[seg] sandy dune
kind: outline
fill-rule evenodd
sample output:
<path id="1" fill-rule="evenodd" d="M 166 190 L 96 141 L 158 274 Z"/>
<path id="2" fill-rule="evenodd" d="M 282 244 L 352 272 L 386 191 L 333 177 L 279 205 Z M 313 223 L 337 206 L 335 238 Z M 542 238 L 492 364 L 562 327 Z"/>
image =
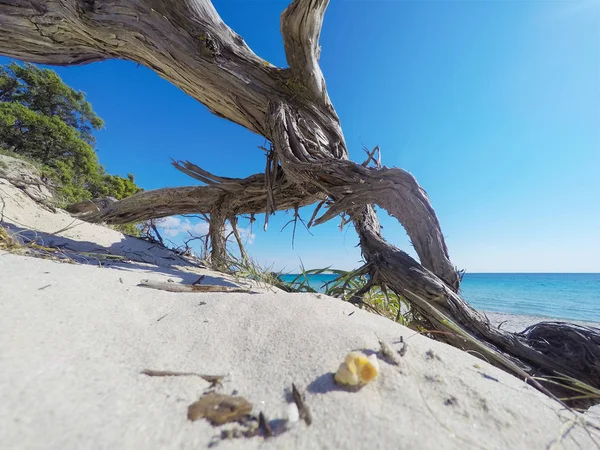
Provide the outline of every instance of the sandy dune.
<path id="1" fill-rule="evenodd" d="M 83 260 L 92 264 L 72 264 L 0 252 L 0 446 L 9 449 L 199 449 L 217 442 L 217 448 L 346 449 L 544 449 L 548 448 L 591 449 L 600 441 L 599 432 L 580 415 L 564 410 L 560 405 L 519 380 L 466 353 L 424 337 L 400 325 L 323 295 L 287 294 L 272 288 L 254 286 L 255 294 L 231 293 L 174 293 L 137 286 L 144 279 L 191 283 L 204 273 L 205 283 L 235 285 L 237 280 L 196 266 L 193 262 L 141 240 L 45 210 L 12 184 L 0 179 L 0 196 L 3 200 L 3 227 L 32 238 L 34 231 L 45 245 L 63 245 L 65 252 L 91 251 L 125 255 L 129 261 Z M 264 412 L 276 435 L 268 439 L 261 437 L 220 440 L 221 431 L 204 420 L 188 421 L 187 407 L 209 389 L 210 383 L 194 376 L 149 377 L 140 373 L 144 369 L 179 371 L 226 376 L 217 392 L 241 395 L 253 404 L 254 413 Z M 380 360 L 380 376 L 357 392 L 350 392 L 335 385 L 332 375 L 348 351 L 379 352 L 378 335 L 398 351 L 400 337 L 409 345 L 398 367 Z M 312 424 L 286 424 L 292 382 L 304 392 L 313 417 Z M 56 233 L 69 224 L 76 227 Z"/>

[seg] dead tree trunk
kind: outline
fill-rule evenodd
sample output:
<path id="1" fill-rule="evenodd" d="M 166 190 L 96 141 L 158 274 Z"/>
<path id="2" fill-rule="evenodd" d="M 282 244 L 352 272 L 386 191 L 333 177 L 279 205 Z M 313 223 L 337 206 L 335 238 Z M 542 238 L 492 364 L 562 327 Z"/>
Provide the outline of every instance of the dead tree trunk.
<path id="1" fill-rule="evenodd" d="M 272 144 L 265 172 L 241 180 L 215 176 L 188 162 L 174 164 L 178 169 L 203 182 L 205 186 L 160 189 L 139 194 L 85 215 L 85 221 L 123 223 L 184 213 L 211 213 L 214 260 L 221 260 L 225 243 L 219 241 L 226 217 L 248 213 L 273 212 L 326 201 L 327 211 L 310 222 L 316 225 L 343 213 L 351 218 L 358 232 L 367 270 L 376 284 L 388 287 L 407 298 L 436 334 L 455 346 L 485 351 L 491 362 L 523 378 L 526 374 L 568 375 L 600 388 L 600 355 L 588 348 L 599 335 L 586 328 L 570 334 L 569 357 L 557 358 L 554 346 L 542 344 L 535 332 L 519 336 L 490 328 L 489 323 L 458 296 L 459 276 L 450 260 L 440 225 L 427 196 L 411 174 L 399 168 L 374 167 L 349 161 L 345 141 L 336 112 L 331 104 L 319 64 L 319 36 L 328 0 L 294 0 L 281 16 L 281 30 L 289 68 L 277 68 L 254 54 L 240 37 L 223 22 L 209 0 L 181 0 L 174 2 L 155 0 L 0 0 L 0 54 L 28 61 L 56 65 L 72 65 L 117 58 L 134 61 L 152 69 L 209 108 L 211 112 L 266 137 Z M 383 240 L 371 204 L 382 207 L 405 227 L 418 255 L 420 264 Z M 570 363 L 584 352 L 586 357 L 578 367 Z M 555 331 L 570 328 L 565 324 L 551 327 Z"/>
<path id="2" fill-rule="evenodd" d="M 226 219 L 227 215 L 223 207 L 224 205 L 220 204 L 215 206 L 211 212 L 209 223 L 209 236 L 211 245 L 210 260 L 210 264 L 217 270 L 225 271 L 227 268 L 227 254 L 225 230 Z"/>

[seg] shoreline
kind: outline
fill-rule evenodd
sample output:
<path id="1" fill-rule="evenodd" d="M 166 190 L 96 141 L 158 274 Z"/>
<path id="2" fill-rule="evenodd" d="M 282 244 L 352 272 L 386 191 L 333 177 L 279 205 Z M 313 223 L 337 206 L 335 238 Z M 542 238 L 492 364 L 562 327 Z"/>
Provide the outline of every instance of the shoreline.
<path id="1" fill-rule="evenodd" d="M 493 326 L 497 326 L 501 324 L 501 329 L 506 331 L 519 332 L 530 326 L 540 322 L 562 322 L 597 328 L 600 328 L 600 322 L 584 321 L 565 319 L 560 319 L 540 316 L 536 316 L 516 314 L 495 312 L 479 310 L 479 312 L 486 315 Z"/>
<path id="2" fill-rule="evenodd" d="M 530 325 L 545 321 L 558 321 L 600 328 L 600 315 L 597 308 L 596 295 L 597 290 L 591 290 L 590 298 L 586 301 L 581 310 L 576 309 L 572 310 L 573 300 L 564 304 L 557 302 L 541 309 L 535 297 L 527 301 L 527 293 L 511 297 L 511 301 L 503 302 L 498 293 L 503 291 L 501 286 L 489 295 L 476 290 L 470 293 L 464 283 L 461 288 L 461 294 L 464 300 L 473 308 L 488 315 L 495 326 L 504 321 L 509 321 L 502 327 L 514 331 L 520 331 Z M 330 277 L 336 277 L 332 274 L 308 275 L 308 284 L 320 293 L 324 293 L 323 283 L 331 281 Z M 303 274 L 281 274 L 281 280 L 289 284 L 294 278 Z M 592 273 L 565 273 L 559 275 L 597 275 Z M 540 275 L 544 276 L 556 274 L 537 273 L 524 275 Z M 520 274 L 499 273 L 495 275 L 519 275 Z M 600 282 L 600 279 L 594 278 L 594 283 Z M 574 290 L 570 295 L 578 295 Z M 567 290 L 576 288 L 570 285 Z M 494 275 L 479 273 L 475 275 Z M 532 283 L 536 285 L 540 283 Z"/>

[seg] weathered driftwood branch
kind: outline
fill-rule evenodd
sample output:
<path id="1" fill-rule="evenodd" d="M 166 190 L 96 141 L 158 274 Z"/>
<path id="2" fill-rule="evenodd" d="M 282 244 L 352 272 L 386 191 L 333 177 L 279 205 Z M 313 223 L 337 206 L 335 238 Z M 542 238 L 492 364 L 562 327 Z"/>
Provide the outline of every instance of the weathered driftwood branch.
<path id="1" fill-rule="evenodd" d="M 361 248 L 374 284 L 388 287 L 408 300 L 418 313 L 428 321 L 431 331 L 440 333 L 436 337 L 460 348 L 478 350 L 460 335 L 446 317 L 480 341 L 490 343 L 492 349 L 500 351 L 507 361 L 492 361 L 518 377 L 522 377 L 522 370 L 531 375 L 568 376 L 583 381 L 589 385 L 598 387 L 600 378 L 600 330 L 563 323 L 540 323 L 518 334 L 506 332 L 490 326 L 489 321 L 470 306 L 445 284 L 440 282 L 435 275 L 420 265 L 407 254 L 386 242 L 379 232 L 379 223 L 371 207 L 366 207 L 354 216 L 354 223 L 361 240 Z M 569 396 L 574 394 L 555 385 L 549 385 L 547 389 Z"/>
<path id="2" fill-rule="evenodd" d="M 264 134 L 264 118 L 270 95 L 274 92 L 284 95 L 281 90 L 283 74 L 252 52 L 241 38 L 224 23 L 209 0 L 186 0 L 171 2 L 156 0 L 16 0 L 0 2 L 0 54 L 37 63 L 57 65 L 72 65 L 117 58 L 134 61 L 152 69 L 204 104 L 213 112 L 260 134 Z"/>
<path id="3" fill-rule="evenodd" d="M 293 73 L 320 103 L 324 107 L 333 109 L 327 92 L 324 78 L 318 63 L 320 55 L 319 40 L 324 16 L 329 0 L 310 0 L 294 2 L 281 15 L 281 29 L 287 61 Z"/>
<path id="4" fill-rule="evenodd" d="M 225 203 L 228 215 L 252 214 L 263 210 L 267 196 L 264 174 L 258 174 L 242 179 L 218 177 L 207 172 L 188 162 L 175 162 L 177 168 L 209 184 L 205 186 L 191 186 L 172 188 L 165 188 L 142 192 L 117 202 L 98 202 L 105 207 L 95 209 L 91 212 L 80 215 L 81 219 L 94 223 L 105 222 L 115 224 L 129 223 L 181 214 L 210 214 L 221 204 Z M 324 198 L 324 194 L 299 191 L 297 186 L 289 181 L 282 179 L 274 193 L 278 210 L 287 210 L 299 206 L 309 205 Z M 77 206 L 73 204 L 70 208 L 73 212 L 77 212 Z"/>
<path id="5" fill-rule="evenodd" d="M 495 330 L 457 295 L 459 277 L 450 261 L 439 223 L 426 194 L 411 175 L 401 169 L 371 168 L 350 162 L 339 120 L 330 102 L 320 67 L 318 42 L 327 0 L 294 0 L 282 15 L 281 28 L 289 69 L 276 68 L 255 55 L 238 35 L 224 24 L 209 0 L 180 0 L 174 3 L 155 0 L 0 0 L 0 54 L 33 62 L 58 65 L 71 65 L 116 58 L 134 61 L 150 68 L 208 107 L 212 112 L 264 136 L 273 143 L 264 174 L 238 179 L 216 177 L 189 163 L 175 164 L 179 169 L 208 185 L 144 192 L 85 215 L 86 220 L 123 223 L 177 214 L 196 213 L 212 214 L 219 223 L 231 215 L 295 208 L 328 198 L 330 208 L 317 221 L 321 222 L 343 212 L 353 219 L 373 281 L 404 295 L 439 335 L 458 347 L 482 346 L 495 355 L 492 362 L 517 374 L 523 374 L 514 362 L 531 374 L 552 375 L 567 374 L 600 388 L 597 352 L 585 350 L 579 366 L 569 363 L 598 339 L 592 332 L 568 327 L 569 357 L 561 359 L 558 351 L 559 339 L 547 339 L 558 327 L 532 329 L 520 336 Z M 402 223 L 418 253 L 421 264 L 383 241 L 371 204 L 380 205 Z M 513 361 L 501 355 L 495 349 L 499 349 Z"/>
<path id="6" fill-rule="evenodd" d="M 207 106 L 213 112 L 273 140 L 268 125 L 270 103 L 283 101 L 294 110 L 293 138 L 306 143 L 310 150 L 297 155 L 298 160 L 306 162 L 328 159 L 347 159 L 347 151 L 338 118 L 328 99 L 322 74 L 318 64 L 318 40 L 327 1 L 295 0 L 284 12 L 281 23 L 290 69 L 280 69 L 272 66 L 254 54 L 239 36 L 224 24 L 209 0 L 190 0 L 168 3 L 156 0 L 115 1 L 53 0 L 19 0 L 0 4 L 0 54 L 46 64 L 69 65 L 114 58 L 130 59 L 149 67 Z M 205 203 L 198 197 L 214 193 L 185 187 L 184 191 L 162 190 L 141 194 L 120 204 L 114 204 L 102 215 L 105 221 L 114 223 L 182 213 L 207 211 L 203 209 L 187 209 L 191 203 Z M 407 222 L 405 226 L 415 246 L 428 251 L 418 253 L 422 263 L 456 288 L 458 283 L 440 230 L 431 243 L 411 234 L 413 227 Z M 178 196 L 170 213 L 163 206 Z M 149 207 L 156 213 L 150 216 L 139 211 Z M 90 214 L 87 220 L 100 221 L 100 214 Z M 272 200 L 267 200 L 266 212 L 273 212 Z M 438 222 L 435 217 L 424 217 L 423 222 Z M 277 205 L 277 210 L 286 209 L 284 205 Z M 132 207 L 139 209 L 136 213 L 131 212 Z M 313 195 L 310 189 L 304 194 Z M 287 170 L 288 178 L 293 171 Z M 300 178 L 292 176 L 290 181 Z"/>
<path id="7" fill-rule="evenodd" d="M 386 210 L 403 225 L 411 239 L 422 265 L 434 273 L 454 290 L 458 291 L 459 281 L 458 274 L 450 261 L 439 222 L 426 194 L 412 175 L 402 169 L 392 168 L 369 168 L 351 161 L 332 157 L 324 158 L 314 155 L 320 153 L 319 143 L 308 138 L 298 139 L 302 134 L 297 123 L 297 117 L 289 107 L 283 103 L 273 103 L 271 111 L 270 131 L 278 158 L 287 177 L 300 186 L 309 186 L 325 193 L 335 202 L 323 216 L 315 220 L 315 224 L 322 223 L 344 212 L 351 215 L 358 213 L 368 204 L 377 204 Z"/>

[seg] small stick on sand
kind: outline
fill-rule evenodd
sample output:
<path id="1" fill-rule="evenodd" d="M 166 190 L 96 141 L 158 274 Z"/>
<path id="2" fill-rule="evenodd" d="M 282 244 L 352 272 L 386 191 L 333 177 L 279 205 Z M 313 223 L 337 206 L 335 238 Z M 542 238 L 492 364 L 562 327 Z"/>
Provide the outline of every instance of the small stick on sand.
<path id="1" fill-rule="evenodd" d="M 243 293 L 257 293 L 248 289 L 240 288 L 234 288 L 216 285 L 190 285 L 168 282 L 162 282 L 146 280 L 142 280 L 137 286 L 178 293 L 195 292 L 220 292 Z"/>
<path id="2" fill-rule="evenodd" d="M 273 431 L 270 425 L 263 412 L 261 411 L 259 415 L 259 428 L 262 432 L 264 437 L 267 438 L 273 437 Z"/>
<path id="3" fill-rule="evenodd" d="M 296 388 L 295 384 L 292 384 L 292 398 L 298 409 L 300 418 L 303 419 L 308 427 L 312 422 L 312 415 L 305 402 L 304 395 Z"/>
<path id="4" fill-rule="evenodd" d="M 166 371 L 145 369 L 140 372 L 142 374 L 153 377 L 179 376 L 197 376 L 214 385 L 220 384 L 226 376 L 224 375 L 207 375 L 201 374 L 194 372 L 188 372 Z"/>

